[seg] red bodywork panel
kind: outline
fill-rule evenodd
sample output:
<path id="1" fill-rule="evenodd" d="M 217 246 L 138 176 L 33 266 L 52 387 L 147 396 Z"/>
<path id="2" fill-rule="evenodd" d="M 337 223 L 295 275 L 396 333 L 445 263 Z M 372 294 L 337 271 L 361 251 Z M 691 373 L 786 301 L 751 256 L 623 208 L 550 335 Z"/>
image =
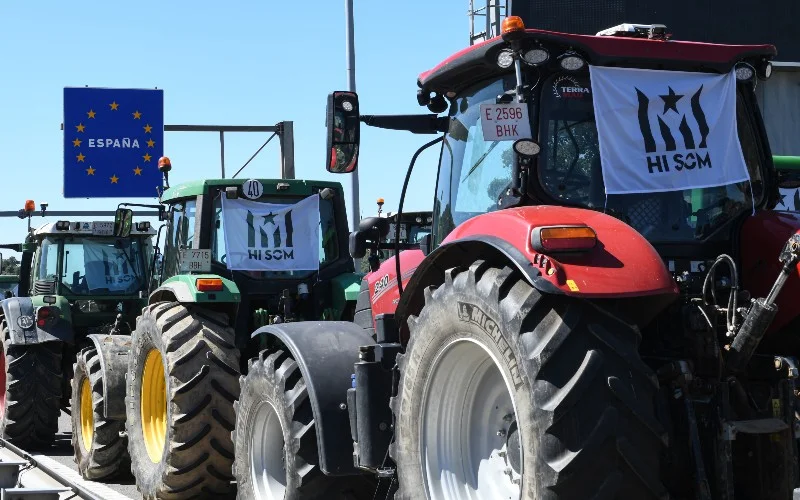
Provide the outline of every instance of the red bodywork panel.
<path id="1" fill-rule="evenodd" d="M 566 295 L 595 298 L 639 297 L 653 295 L 670 295 L 679 293 L 677 287 L 657 252 L 642 236 L 629 226 L 610 216 L 595 211 L 555 206 L 530 206 L 509 209 L 480 215 L 465 222 L 448 235 L 443 244 L 453 243 L 461 239 L 479 236 L 492 236 L 508 242 L 529 260 L 531 266 L 538 268 L 542 276 Z M 597 233 L 599 243 L 592 250 L 582 253 L 545 255 L 533 250 L 530 233 L 536 226 L 587 225 Z M 372 299 L 373 315 L 394 312 L 398 299 L 394 259 L 387 259 L 378 271 L 367 276 Z M 425 257 L 420 250 L 401 252 L 401 269 L 404 285 Z"/>
<path id="2" fill-rule="evenodd" d="M 722 73 L 729 71 L 736 62 L 746 59 L 753 63 L 774 57 L 778 50 L 772 45 L 728 45 L 686 41 L 667 41 L 627 37 L 580 35 L 532 29 L 528 29 L 523 40 L 529 40 L 578 51 L 593 65 L 630 66 L 640 67 L 643 62 L 655 64 L 658 68 L 667 63 L 675 69 L 687 68 Z M 506 45 L 501 37 L 496 37 L 460 51 L 430 70 L 418 75 L 419 88 L 441 92 L 457 91 L 472 82 L 487 76 L 513 71 L 513 67 L 502 71 L 496 64 L 496 52 Z"/>
<path id="3" fill-rule="evenodd" d="M 742 274 L 741 281 L 742 287 L 750 292 L 753 297 L 766 297 L 783 266 L 778 260 L 780 253 L 790 236 L 800 232 L 800 214 L 774 211 L 762 211 L 746 220 L 741 232 L 741 260 Z M 800 308 L 797 301 L 800 296 L 800 264 L 796 273 L 787 280 L 776 301 L 779 310 L 768 332 L 779 330 L 800 314 Z"/>

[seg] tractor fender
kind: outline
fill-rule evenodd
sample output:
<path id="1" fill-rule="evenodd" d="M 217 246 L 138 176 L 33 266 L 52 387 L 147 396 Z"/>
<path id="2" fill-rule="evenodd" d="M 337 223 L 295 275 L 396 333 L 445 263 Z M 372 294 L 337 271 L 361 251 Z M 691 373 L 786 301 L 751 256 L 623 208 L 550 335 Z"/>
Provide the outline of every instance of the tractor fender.
<path id="1" fill-rule="evenodd" d="M 374 340 L 360 327 L 351 322 L 325 321 L 321 322 L 301 322 L 270 325 L 260 328 L 251 334 L 252 339 L 262 341 L 278 340 L 287 348 L 298 365 L 307 388 L 317 429 L 317 442 L 321 469 L 326 475 L 337 476 L 361 474 L 353 465 L 353 445 L 350 430 L 349 414 L 347 410 L 347 390 L 352 387 L 351 379 L 359 354 L 359 347 L 374 344 Z"/>
<path id="2" fill-rule="evenodd" d="M 126 388 L 126 374 L 128 367 L 129 355 L 131 351 L 131 335 L 112 335 L 92 334 L 87 336 L 97 351 L 100 361 L 103 384 L 103 405 L 104 419 L 125 420 L 126 416 L 125 402 Z"/>
<path id="3" fill-rule="evenodd" d="M 35 318 L 37 309 L 34 305 L 32 297 L 13 297 L 2 301 L 3 315 L 6 319 L 10 334 L 9 345 L 26 345 L 57 341 L 69 343 L 74 343 L 74 333 L 71 326 L 69 310 L 65 311 L 59 307 L 61 313 L 57 321 L 43 329 L 37 326 Z"/>
<path id="4" fill-rule="evenodd" d="M 444 272 L 449 268 L 468 265 L 476 260 L 496 259 L 519 270 L 528 282 L 540 292 L 592 299 L 611 299 L 665 296 L 673 297 L 677 295 L 677 287 L 658 253 L 648 241 L 631 227 L 617 219 L 599 212 L 576 208 L 552 206 L 528 206 L 487 213 L 467 220 L 450 233 L 440 246 L 420 263 L 406 286 L 397 306 L 397 317 L 401 320 L 420 311 L 423 304 L 423 290 L 430 286 L 436 286 L 444 282 Z M 552 226 L 590 226 L 597 235 L 597 245 L 586 252 L 568 254 L 539 252 L 533 247 L 532 236 L 536 228 Z"/>
<path id="5" fill-rule="evenodd" d="M 150 294 L 149 303 L 153 303 L 161 301 L 176 301 L 182 303 L 204 303 L 208 304 L 221 303 L 238 303 L 240 299 L 240 291 L 234 282 L 216 275 L 199 275 L 176 275 L 166 280 L 155 290 Z M 199 291 L 196 284 L 198 279 L 222 279 L 223 289 L 219 291 L 207 292 Z"/>

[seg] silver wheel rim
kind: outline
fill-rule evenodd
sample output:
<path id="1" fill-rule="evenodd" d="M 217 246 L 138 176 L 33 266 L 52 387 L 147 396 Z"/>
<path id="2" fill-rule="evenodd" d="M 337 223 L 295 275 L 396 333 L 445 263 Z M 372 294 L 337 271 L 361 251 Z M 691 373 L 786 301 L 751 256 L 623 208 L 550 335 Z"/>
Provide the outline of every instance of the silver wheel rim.
<path id="1" fill-rule="evenodd" d="M 278 415 L 272 404 L 263 401 L 257 408 L 254 416 L 252 440 L 250 444 L 250 471 L 255 497 L 260 500 L 283 500 L 286 490 L 286 474 L 284 460 L 285 455 L 283 433 Z"/>
<path id="2" fill-rule="evenodd" d="M 521 476 L 510 464 L 508 454 L 508 433 L 516 414 L 511 387 L 497 360 L 487 346 L 471 338 L 460 338 L 449 343 L 440 352 L 432 364 L 424 391 L 421 412 L 420 438 L 421 463 L 424 485 L 429 499 L 434 500 L 507 500 L 521 498 Z M 517 467 L 522 470 L 521 448 Z"/>

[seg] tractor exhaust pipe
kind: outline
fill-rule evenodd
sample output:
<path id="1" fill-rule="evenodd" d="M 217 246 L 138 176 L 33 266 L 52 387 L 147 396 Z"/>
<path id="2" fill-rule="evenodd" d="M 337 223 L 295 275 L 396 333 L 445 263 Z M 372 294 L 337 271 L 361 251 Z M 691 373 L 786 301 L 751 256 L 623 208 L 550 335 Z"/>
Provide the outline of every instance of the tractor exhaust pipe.
<path id="1" fill-rule="evenodd" d="M 766 298 L 755 299 L 752 303 L 736 336 L 731 344 L 729 353 L 726 359 L 726 366 L 729 371 L 735 374 L 743 373 L 757 347 L 778 312 L 778 308 L 775 301 L 789 276 L 794 270 L 800 257 L 800 234 L 795 234 L 788 240 L 781 253 L 779 260 L 783 266 L 774 284 Z"/>

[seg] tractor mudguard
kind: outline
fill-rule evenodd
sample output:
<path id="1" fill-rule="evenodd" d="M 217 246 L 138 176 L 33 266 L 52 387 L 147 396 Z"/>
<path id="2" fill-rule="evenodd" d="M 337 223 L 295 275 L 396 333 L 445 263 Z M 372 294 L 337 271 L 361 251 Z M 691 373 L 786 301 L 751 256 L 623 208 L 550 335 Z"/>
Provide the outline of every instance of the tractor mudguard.
<path id="1" fill-rule="evenodd" d="M 103 380 L 103 405 L 104 419 L 125 420 L 126 416 L 125 402 L 126 388 L 125 376 L 128 368 L 129 355 L 131 351 L 131 335 L 112 335 L 92 334 L 87 336 L 94 346 L 100 359 L 101 369 Z"/>
<path id="2" fill-rule="evenodd" d="M 252 332 L 252 338 L 273 337 L 285 345 L 300 368 L 311 401 L 313 416 L 318 428 L 317 441 L 321 469 L 326 475 L 337 476 L 362 474 L 353 464 L 353 447 L 350 429 L 349 414 L 347 410 L 347 391 L 351 386 L 351 375 L 354 371 L 354 364 L 358 361 L 359 347 L 374 344 L 374 340 L 360 327 L 350 322 L 327 321 L 323 322 L 301 322 L 269 325 Z"/>
<path id="3" fill-rule="evenodd" d="M 10 335 L 9 344 L 14 345 L 25 345 L 56 341 L 66 342 L 70 344 L 74 342 L 74 335 L 71 324 L 69 310 L 60 309 L 62 313 L 55 323 L 44 328 L 39 328 L 36 323 L 36 311 L 38 307 L 33 305 L 33 297 L 13 297 L 2 301 L 3 314 L 6 319 Z"/>
<path id="4" fill-rule="evenodd" d="M 238 303 L 240 299 L 240 293 L 238 287 L 233 281 L 214 275 L 200 274 L 196 275 L 176 275 L 164 281 L 161 286 L 151 293 L 149 303 L 153 303 L 161 301 L 176 301 L 182 303 Z M 197 283 L 198 279 L 221 279 L 224 289 L 217 291 L 204 292 L 197 289 Z"/>
<path id="5" fill-rule="evenodd" d="M 451 232 L 439 247 L 422 261 L 411 277 L 397 305 L 397 318 L 401 319 L 418 312 L 422 306 L 422 292 L 426 287 L 442 284 L 445 271 L 451 267 L 467 265 L 475 260 L 497 258 L 518 269 L 532 286 L 543 293 L 599 299 L 611 299 L 653 296 L 676 296 L 677 288 L 658 253 L 646 239 L 628 225 L 610 216 L 590 210 L 553 206 L 528 206 L 487 213 L 470 219 Z M 544 253 L 533 249 L 532 234 L 536 228 L 551 226 L 585 226 L 592 228 L 597 235 L 597 244 L 593 249 L 578 253 Z"/>

